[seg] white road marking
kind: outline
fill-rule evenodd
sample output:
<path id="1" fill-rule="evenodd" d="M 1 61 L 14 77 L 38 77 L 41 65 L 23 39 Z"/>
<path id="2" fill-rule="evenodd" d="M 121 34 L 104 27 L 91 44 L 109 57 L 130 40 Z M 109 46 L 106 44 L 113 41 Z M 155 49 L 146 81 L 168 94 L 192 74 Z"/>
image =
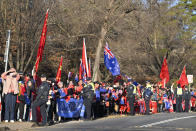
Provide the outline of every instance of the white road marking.
<path id="1" fill-rule="evenodd" d="M 188 116 L 186 117 L 175 118 L 171 119 L 165 120 L 158 122 L 153 123 L 140 126 L 138 127 L 151 127 L 152 126 L 161 124 L 169 122 L 178 120 L 182 119 L 186 119 L 196 117 L 196 116 Z"/>

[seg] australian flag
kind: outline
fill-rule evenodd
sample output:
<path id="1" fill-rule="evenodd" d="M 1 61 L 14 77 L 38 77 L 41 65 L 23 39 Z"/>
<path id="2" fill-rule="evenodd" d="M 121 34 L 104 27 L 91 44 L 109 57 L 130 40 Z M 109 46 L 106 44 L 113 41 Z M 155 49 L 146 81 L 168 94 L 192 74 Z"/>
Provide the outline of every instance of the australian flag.
<path id="1" fill-rule="evenodd" d="M 116 58 L 112 52 L 111 53 L 110 47 L 109 49 L 107 42 L 104 50 L 104 63 L 107 68 L 112 74 L 113 76 L 120 75 L 120 67 L 118 62 Z"/>

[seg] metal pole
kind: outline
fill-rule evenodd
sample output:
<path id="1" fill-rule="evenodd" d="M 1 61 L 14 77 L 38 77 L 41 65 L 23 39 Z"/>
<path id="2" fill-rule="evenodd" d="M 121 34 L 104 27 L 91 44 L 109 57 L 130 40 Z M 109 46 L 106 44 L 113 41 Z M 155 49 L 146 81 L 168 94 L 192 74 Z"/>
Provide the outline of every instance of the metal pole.
<path id="1" fill-rule="evenodd" d="M 5 73 L 7 71 L 8 57 L 9 53 L 10 39 L 10 35 L 11 31 L 9 30 L 7 30 L 7 39 L 6 44 L 5 55 L 4 53 L 5 57 L 4 55 L 5 69 Z"/>

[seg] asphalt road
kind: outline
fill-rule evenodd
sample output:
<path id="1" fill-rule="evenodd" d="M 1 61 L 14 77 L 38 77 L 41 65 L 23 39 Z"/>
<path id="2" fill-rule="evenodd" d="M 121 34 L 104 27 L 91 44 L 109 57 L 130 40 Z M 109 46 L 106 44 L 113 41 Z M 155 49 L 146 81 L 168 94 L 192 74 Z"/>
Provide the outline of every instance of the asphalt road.
<path id="1" fill-rule="evenodd" d="M 119 117 L 105 118 L 99 119 L 92 121 L 73 121 L 57 124 L 52 126 L 44 127 L 32 128 L 29 130 L 32 130 L 37 131 L 35 130 L 44 131 L 121 131 L 119 130 L 126 131 L 134 131 L 132 130 L 141 131 L 148 131 L 146 130 L 153 131 L 173 131 L 196 130 L 196 113 L 161 113 L 159 114 L 155 114 L 147 116 L 142 115 L 138 116 L 131 116 Z"/>

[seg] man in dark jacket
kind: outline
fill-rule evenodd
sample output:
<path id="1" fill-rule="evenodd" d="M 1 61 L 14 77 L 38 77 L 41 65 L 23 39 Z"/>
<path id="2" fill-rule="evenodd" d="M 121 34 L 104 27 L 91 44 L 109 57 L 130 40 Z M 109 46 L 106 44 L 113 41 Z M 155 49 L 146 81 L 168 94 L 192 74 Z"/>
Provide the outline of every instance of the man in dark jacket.
<path id="1" fill-rule="evenodd" d="M 82 90 L 82 96 L 84 100 L 85 110 L 86 120 L 91 120 L 91 112 L 92 104 L 94 96 L 94 85 L 91 81 L 91 78 L 87 78 L 87 83 Z"/>
<path id="2" fill-rule="evenodd" d="M 36 126 L 37 124 L 36 108 L 39 107 L 40 107 L 40 111 L 42 116 L 42 123 L 38 126 L 45 126 L 47 123 L 46 105 L 47 100 L 48 102 L 48 97 L 50 88 L 48 82 L 46 81 L 46 77 L 43 73 L 43 75 L 41 75 L 41 79 L 42 83 L 39 88 L 37 92 L 37 95 L 35 100 L 32 104 L 32 112 L 33 122 L 34 122 L 36 123 L 32 126 Z"/>
<path id="3" fill-rule="evenodd" d="M 128 82 L 127 93 L 127 98 L 129 102 L 130 108 L 130 113 L 131 115 L 135 115 L 134 109 L 134 105 L 136 93 L 136 87 L 133 83 L 132 80 L 128 80 L 129 84 Z"/>
<path id="4" fill-rule="evenodd" d="M 185 87 L 184 93 L 183 96 L 183 100 L 185 100 L 185 112 L 189 112 L 189 103 L 191 98 L 191 94 L 189 90 L 188 91 L 188 87 Z"/>

